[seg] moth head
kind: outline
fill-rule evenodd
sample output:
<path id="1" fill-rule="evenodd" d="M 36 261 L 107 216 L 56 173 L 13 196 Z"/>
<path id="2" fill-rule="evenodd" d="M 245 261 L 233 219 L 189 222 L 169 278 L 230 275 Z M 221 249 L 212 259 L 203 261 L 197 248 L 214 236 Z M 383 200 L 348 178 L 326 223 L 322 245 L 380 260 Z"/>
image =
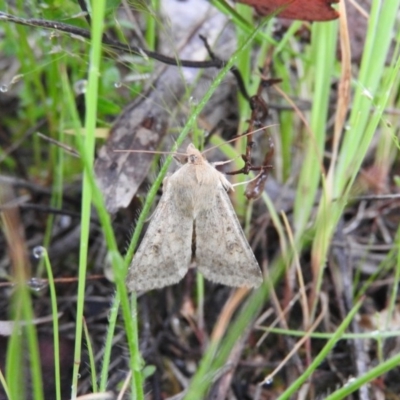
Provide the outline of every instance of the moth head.
<path id="1" fill-rule="evenodd" d="M 187 159 L 189 164 L 197 165 L 204 164 L 204 159 L 200 151 L 196 149 L 196 148 L 193 144 L 189 144 L 189 145 L 187 148 Z"/>

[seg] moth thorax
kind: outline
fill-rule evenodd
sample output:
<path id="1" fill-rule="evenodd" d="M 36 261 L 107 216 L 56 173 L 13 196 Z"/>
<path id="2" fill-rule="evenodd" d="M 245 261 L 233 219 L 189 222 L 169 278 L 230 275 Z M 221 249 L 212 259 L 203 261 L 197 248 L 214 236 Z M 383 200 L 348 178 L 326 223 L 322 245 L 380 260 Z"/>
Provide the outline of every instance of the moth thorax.
<path id="1" fill-rule="evenodd" d="M 188 163 L 191 164 L 200 164 L 200 160 L 198 155 L 194 154 L 190 154 L 188 157 Z"/>

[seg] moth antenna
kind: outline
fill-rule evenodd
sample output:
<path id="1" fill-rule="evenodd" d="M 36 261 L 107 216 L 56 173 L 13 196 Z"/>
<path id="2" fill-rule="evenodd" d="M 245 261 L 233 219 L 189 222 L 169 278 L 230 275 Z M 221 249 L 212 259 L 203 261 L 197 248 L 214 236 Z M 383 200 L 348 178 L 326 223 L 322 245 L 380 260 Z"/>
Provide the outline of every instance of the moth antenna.
<path id="1" fill-rule="evenodd" d="M 128 152 L 131 153 L 146 153 L 151 154 L 170 155 L 180 155 L 187 156 L 187 153 L 175 152 L 159 151 L 143 150 L 127 149 L 129 150 L 115 149 L 114 148 L 113 152 L 124 153 Z"/>
<path id="2" fill-rule="evenodd" d="M 258 179 L 260 175 L 261 174 L 257 174 L 254 178 L 251 179 L 246 181 L 240 182 L 233 184 L 231 184 L 233 188 L 234 187 L 242 185 L 245 185 L 250 183 Z"/>
<path id="3" fill-rule="evenodd" d="M 253 134 L 271 127 L 277 126 L 280 124 L 274 124 L 270 125 L 266 125 L 255 130 L 251 131 L 224 142 L 223 144 L 213 146 L 202 152 L 204 153 L 201 154 L 204 154 L 214 149 L 222 146 L 222 145 L 237 141 L 239 139 Z"/>
<path id="4" fill-rule="evenodd" d="M 216 166 L 220 166 L 231 163 L 232 162 L 238 158 L 240 158 L 240 156 L 238 156 L 234 158 L 229 160 L 224 161 L 220 161 L 212 163 L 211 164 L 211 165 Z"/>

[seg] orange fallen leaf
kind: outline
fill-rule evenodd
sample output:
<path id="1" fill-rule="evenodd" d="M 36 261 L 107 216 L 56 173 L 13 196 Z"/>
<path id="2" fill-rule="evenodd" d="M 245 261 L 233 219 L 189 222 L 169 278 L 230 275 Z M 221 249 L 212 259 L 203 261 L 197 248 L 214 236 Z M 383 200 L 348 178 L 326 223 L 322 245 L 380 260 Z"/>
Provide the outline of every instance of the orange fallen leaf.
<path id="1" fill-rule="evenodd" d="M 269 15 L 278 11 L 278 16 L 284 18 L 311 21 L 327 21 L 339 18 L 339 14 L 332 6 L 333 2 L 338 4 L 339 0 L 237 0 L 240 2 L 254 7 L 260 15 Z"/>

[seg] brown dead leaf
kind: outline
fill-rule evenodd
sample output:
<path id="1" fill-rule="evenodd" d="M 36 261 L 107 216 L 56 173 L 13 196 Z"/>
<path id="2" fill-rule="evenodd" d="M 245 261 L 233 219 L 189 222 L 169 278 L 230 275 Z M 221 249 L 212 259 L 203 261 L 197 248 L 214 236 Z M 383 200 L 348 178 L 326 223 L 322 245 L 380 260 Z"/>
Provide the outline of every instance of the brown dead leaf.
<path id="1" fill-rule="evenodd" d="M 114 124 L 111 131 L 109 140 L 100 150 L 95 165 L 95 172 L 98 184 L 104 196 L 107 209 L 110 213 L 116 213 L 118 209 L 127 207 L 148 173 L 153 155 L 144 153 L 115 152 L 115 150 L 156 150 L 167 129 L 169 115 L 165 108 L 156 106 L 158 93 L 156 90 L 153 95 L 138 103 L 133 103 L 126 108 Z"/>
<path id="2" fill-rule="evenodd" d="M 269 15 L 275 12 L 278 12 L 278 16 L 282 18 L 310 21 L 327 21 L 337 19 L 340 15 L 332 6 L 333 2 L 338 4 L 339 0 L 237 0 L 243 3 L 253 6 L 260 15 Z"/>

